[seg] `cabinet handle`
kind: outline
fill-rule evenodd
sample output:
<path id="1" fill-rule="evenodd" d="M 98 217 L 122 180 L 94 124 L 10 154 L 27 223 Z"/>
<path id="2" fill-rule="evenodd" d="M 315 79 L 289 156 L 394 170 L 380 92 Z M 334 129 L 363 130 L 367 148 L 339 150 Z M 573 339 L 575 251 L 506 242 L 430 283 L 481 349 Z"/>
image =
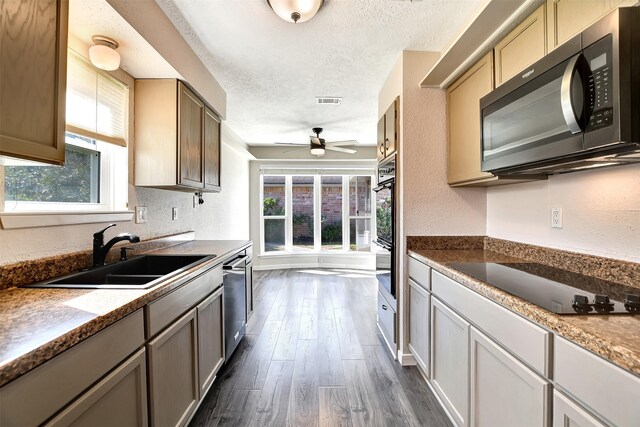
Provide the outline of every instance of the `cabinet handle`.
<path id="1" fill-rule="evenodd" d="M 387 137 L 384 141 L 384 148 L 387 149 L 389 148 L 389 143 L 390 141 Z"/>
<path id="2" fill-rule="evenodd" d="M 384 154 L 385 144 L 385 143 L 384 141 L 381 145 L 380 143 L 379 149 L 381 150 L 379 150 L 381 154 Z"/>
<path id="3" fill-rule="evenodd" d="M 388 309 L 387 305 L 383 305 L 385 304 L 381 305 L 381 306 L 384 310 L 388 310 Z"/>

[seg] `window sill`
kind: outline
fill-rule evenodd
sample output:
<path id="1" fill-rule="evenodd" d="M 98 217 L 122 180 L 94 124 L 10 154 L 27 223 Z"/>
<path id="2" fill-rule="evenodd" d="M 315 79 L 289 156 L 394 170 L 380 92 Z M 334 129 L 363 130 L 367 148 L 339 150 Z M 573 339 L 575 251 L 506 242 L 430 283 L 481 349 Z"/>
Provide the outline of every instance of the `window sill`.
<path id="1" fill-rule="evenodd" d="M 91 211 L 79 211 L 77 212 L 24 212 L 14 213 L 0 212 L 0 221 L 3 229 L 14 229 L 59 226 L 94 223 L 115 222 L 127 222 L 133 219 L 134 211 L 103 211 L 99 212 Z"/>
<path id="2" fill-rule="evenodd" d="M 337 251 L 311 251 L 287 252 L 283 251 L 275 252 L 269 252 L 261 253 L 258 257 L 271 258 L 284 258 L 288 257 L 307 256 L 329 256 L 333 255 L 342 256 L 354 256 L 367 257 L 372 255 L 374 253 L 371 251 L 348 251 L 340 250 L 342 251 L 335 250 Z"/>

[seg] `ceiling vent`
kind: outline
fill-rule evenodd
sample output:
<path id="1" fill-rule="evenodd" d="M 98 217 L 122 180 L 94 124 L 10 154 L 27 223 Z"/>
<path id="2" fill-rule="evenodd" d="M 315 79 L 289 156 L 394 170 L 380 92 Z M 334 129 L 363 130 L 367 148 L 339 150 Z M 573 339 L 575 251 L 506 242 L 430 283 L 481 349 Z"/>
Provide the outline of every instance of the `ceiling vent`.
<path id="1" fill-rule="evenodd" d="M 341 97 L 316 97 L 316 103 L 320 105 L 338 105 L 342 103 L 343 98 Z"/>

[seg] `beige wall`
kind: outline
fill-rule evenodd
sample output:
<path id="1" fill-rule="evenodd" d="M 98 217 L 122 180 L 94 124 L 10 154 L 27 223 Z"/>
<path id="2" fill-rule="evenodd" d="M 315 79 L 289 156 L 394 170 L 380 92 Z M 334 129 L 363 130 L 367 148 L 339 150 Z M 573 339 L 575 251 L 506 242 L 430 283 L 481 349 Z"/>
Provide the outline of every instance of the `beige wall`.
<path id="1" fill-rule="evenodd" d="M 548 181 L 519 184 L 489 189 L 487 197 L 487 231 L 490 236 L 544 246 L 597 255 L 636 262 L 640 262 L 640 164 L 585 171 L 549 177 Z M 563 208 L 563 229 L 552 229 L 550 225 L 551 207 Z"/>

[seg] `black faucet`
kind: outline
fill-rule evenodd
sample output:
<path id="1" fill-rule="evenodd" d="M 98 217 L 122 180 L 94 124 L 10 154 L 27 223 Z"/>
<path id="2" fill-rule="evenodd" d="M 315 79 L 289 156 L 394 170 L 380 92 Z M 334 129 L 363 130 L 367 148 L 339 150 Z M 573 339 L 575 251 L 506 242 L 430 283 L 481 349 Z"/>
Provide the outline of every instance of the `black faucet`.
<path id="1" fill-rule="evenodd" d="M 121 241 L 127 240 L 132 243 L 136 243 L 140 242 L 140 238 L 138 236 L 128 233 L 121 233 L 104 244 L 104 231 L 117 225 L 114 223 L 99 231 L 93 234 L 93 266 L 99 266 L 104 265 L 107 254 L 113 245 Z"/>

